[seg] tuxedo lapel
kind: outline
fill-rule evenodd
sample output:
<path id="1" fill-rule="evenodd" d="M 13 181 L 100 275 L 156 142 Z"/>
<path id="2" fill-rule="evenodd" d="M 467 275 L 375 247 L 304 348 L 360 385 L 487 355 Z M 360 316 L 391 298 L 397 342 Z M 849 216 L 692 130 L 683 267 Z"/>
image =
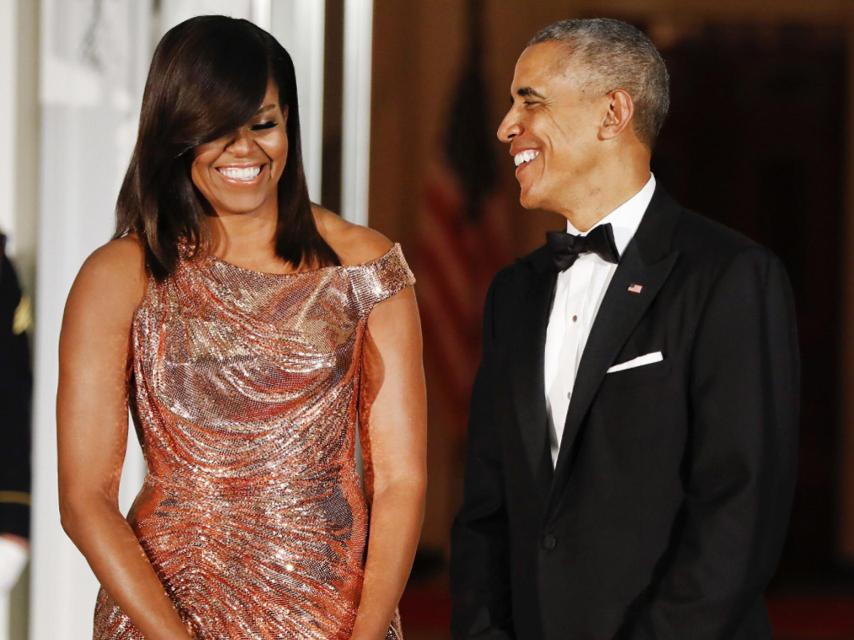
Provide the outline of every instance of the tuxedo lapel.
<path id="1" fill-rule="evenodd" d="M 527 459 L 535 482 L 542 484 L 544 495 L 548 489 L 546 478 L 542 472 L 547 430 L 547 417 L 545 399 L 543 362 L 547 324 L 555 286 L 556 274 L 549 264 L 547 251 L 540 249 L 529 258 L 532 264 L 531 281 L 524 297 L 525 303 L 519 309 L 514 353 L 512 357 L 513 383 L 513 401 Z"/>
<path id="2" fill-rule="evenodd" d="M 548 503 L 551 508 L 566 482 L 570 472 L 574 446 L 585 417 L 609 367 L 613 364 L 620 350 L 649 307 L 669 275 L 678 256 L 677 252 L 669 250 L 671 234 L 678 214 L 678 206 L 661 189 L 657 189 L 634 238 L 627 246 L 604 297 L 582 355 L 566 419 Z"/>

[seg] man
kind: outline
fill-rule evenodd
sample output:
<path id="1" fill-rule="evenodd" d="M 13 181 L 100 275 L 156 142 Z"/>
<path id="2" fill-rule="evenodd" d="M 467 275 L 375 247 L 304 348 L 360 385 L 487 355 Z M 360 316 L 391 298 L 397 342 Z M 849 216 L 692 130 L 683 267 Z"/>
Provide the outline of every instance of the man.
<path id="1" fill-rule="evenodd" d="M 668 110 L 668 76 L 662 59 L 649 39 L 634 27 L 616 20 L 595 19 L 558 22 L 535 35 L 518 60 L 511 89 L 512 104 L 497 133 L 514 158 L 522 206 L 553 211 L 567 218 L 567 232 L 550 234 L 546 245 L 497 274 L 485 304 L 483 354 L 471 405 L 464 503 L 454 525 L 452 544 L 453 635 L 456 639 L 641 640 L 754 640 L 771 638 L 762 594 L 776 567 L 784 538 L 795 481 L 798 390 L 797 337 L 790 289 L 783 267 L 770 252 L 736 233 L 683 208 L 658 187 L 649 169 L 651 150 Z"/>
<path id="2" fill-rule="evenodd" d="M 0 425 L 2 429 L 0 441 L 0 608 L 6 595 L 14 587 L 27 560 L 30 517 L 30 420 L 31 376 L 29 351 L 26 331 L 29 327 L 31 317 L 27 298 L 23 297 L 13 266 L 5 254 L 5 237 L 0 233 Z M 5 637 L 5 630 L 0 628 L 0 637 Z M 0 611 L 1 618 L 5 612 Z"/>

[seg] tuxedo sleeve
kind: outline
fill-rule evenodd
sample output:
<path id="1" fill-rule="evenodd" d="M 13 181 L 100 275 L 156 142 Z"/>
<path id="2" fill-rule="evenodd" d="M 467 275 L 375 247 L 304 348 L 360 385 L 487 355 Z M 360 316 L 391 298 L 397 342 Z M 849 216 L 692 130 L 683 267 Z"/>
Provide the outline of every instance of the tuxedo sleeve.
<path id="1" fill-rule="evenodd" d="M 494 312 L 496 282 L 488 292 L 484 312 L 482 358 L 473 389 L 469 417 L 463 504 L 455 520 L 452 532 L 451 567 L 452 619 L 452 633 L 455 640 L 474 638 L 486 640 L 508 640 L 513 637 L 510 608 L 510 584 L 508 558 L 508 527 L 495 410 L 495 379 L 498 374 L 495 351 Z"/>
<path id="2" fill-rule="evenodd" d="M 799 400 L 799 367 L 795 315 L 788 279 L 780 262 L 766 250 L 754 246 L 736 255 L 712 288 L 699 323 L 689 366 L 690 421 L 685 466 L 686 499 L 670 548 L 662 561 L 659 576 L 624 637 L 633 640 L 730 640 L 761 603 L 762 595 L 777 566 L 787 529 L 795 483 Z"/>

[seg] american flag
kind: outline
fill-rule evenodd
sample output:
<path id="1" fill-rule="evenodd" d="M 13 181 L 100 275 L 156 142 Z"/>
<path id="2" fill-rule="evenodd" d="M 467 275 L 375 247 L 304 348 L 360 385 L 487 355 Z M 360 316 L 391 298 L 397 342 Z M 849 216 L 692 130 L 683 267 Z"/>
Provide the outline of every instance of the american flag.
<path id="1" fill-rule="evenodd" d="M 504 207 L 498 192 L 499 180 L 496 162 L 496 142 L 482 71 L 481 18 L 480 1 L 469 2 L 469 51 L 455 86 L 442 141 L 440 157 L 427 177 L 415 254 L 415 266 L 418 282 L 419 301 L 425 335 L 425 353 L 432 397 L 446 405 L 456 424 L 448 426 L 462 434 L 466 419 L 468 399 L 479 358 L 482 306 L 489 283 L 498 269 L 509 262 L 511 254 Z"/>

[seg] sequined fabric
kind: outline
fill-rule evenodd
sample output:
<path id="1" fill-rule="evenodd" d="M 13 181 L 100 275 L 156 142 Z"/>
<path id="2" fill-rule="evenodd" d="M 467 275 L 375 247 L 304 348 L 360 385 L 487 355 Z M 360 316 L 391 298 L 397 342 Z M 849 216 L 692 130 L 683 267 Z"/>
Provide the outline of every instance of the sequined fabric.
<path id="1" fill-rule="evenodd" d="M 133 371 L 131 408 L 148 466 L 148 477 L 127 518 L 177 609 L 197 639 L 349 639 L 360 598 L 370 511 L 357 470 L 354 455 L 363 338 L 371 307 L 415 281 L 397 244 L 387 254 L 365 265 L 331 267 L 291 274 L 267 274 L 244 269 L 212 257 L 181 261 L 177 271 L 161 284 L 151 280 L 132 326 Z M 96 603 L 94 639 L 135 640 L 143 637 L 102 588 Z M 402 639 L 397 615 L 385 638 Z"/>

